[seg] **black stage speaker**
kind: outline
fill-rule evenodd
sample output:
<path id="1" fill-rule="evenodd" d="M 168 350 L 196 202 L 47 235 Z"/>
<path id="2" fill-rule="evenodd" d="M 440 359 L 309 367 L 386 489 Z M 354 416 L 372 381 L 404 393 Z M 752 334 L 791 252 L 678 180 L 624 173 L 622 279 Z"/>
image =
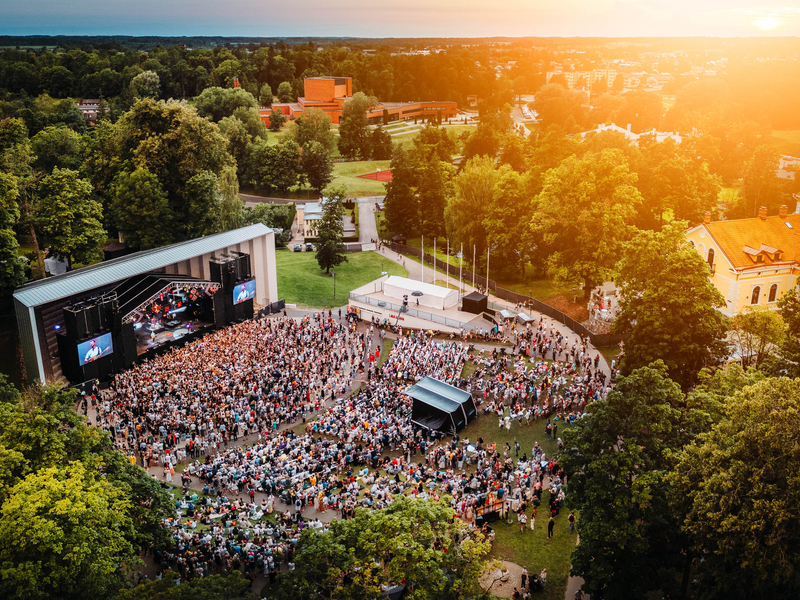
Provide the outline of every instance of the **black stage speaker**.
<path id="1" fill-rule="evenodd" d="M 69 335 L 60 333 L 56 335 L 62 374 L 72 383 L 78 383 L 86 380 L 83 376 L 83 372 L 81 368 L 77 350 L 77 341 Z"/>
<path id="2" fill-rule="evenodd" d="M 65 328 L 68 336 L 76 340 L 82 340 L 89 337 L 89 329 L 88 318 L 82 306 L 78 305 L 63 308 L 63 313 L 65 324 Z"/>
<path id="3" fill-rule="evenodd" d="M 126 323 L 121 326 L 122 349 L 123 359 L 123 366 L 126 368 L 130 367 L 135 361 L 137 357 L 137 346 L 133 323 Z"/>
<path id="4" fill-rule="evenodd" d="M 104 331 L 102 309 L 100 303 L 93 303 L 88 305 L 84 311 L 87 316 L 89 336 L 92 337 Z"/>
<path id="5" fill-rule="evenodd" d="M 106 359 L 98 359 L 83 365 L 83 380 L 95 379 L 99 379 L 100 368 L 99 367 L 101 361 Z"/>
<path id="6" fill-rule="evenodd" d="M 230 290 L 220 289 L 213 295 L 214 323 L 216 328 L 221 328 L 226 326 L 231 320 L 227 310 L 232 301 L 230 298 L 231 294 Z"/>

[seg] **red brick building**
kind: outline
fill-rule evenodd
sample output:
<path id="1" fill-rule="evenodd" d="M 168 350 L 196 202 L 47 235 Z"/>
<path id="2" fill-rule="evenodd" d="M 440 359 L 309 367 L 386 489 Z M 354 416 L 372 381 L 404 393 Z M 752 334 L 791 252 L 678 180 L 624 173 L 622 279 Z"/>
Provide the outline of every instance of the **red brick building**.
<path id="1" fill-rule="evenodd" d="M 352 97 L 352 77 L 316 77 L 304 79 L 304 97 L 298 98 L 297 103 L 276 103 L 270 108 L 260 109 L 260 116 L 267 125 L 272 109 L 278 110 L 284 115 L 290 118 L 299 117 L 306 108 L 320 108 L 330 117 L 333 124 L 339 124 L 344 103 Z M 383 122 L 383 110 L 388 110 L 390 121 L 420 118 L 440 112 L 443 119 L 458 116 L 457 102 L 441 101 L 431 101 L 429 102 L 391 102 L 381 103 L 367 113 L 368 123 L 375 124 Z"/>

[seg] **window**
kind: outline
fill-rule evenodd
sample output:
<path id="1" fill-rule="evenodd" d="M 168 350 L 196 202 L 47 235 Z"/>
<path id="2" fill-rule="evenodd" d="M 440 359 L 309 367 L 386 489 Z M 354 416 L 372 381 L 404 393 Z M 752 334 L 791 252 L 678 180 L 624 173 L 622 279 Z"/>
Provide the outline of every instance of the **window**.
<path id="1" fill-rule="evenodd" d="M 751 297 L 751 305 L 756 305 L 759 303 L 760 291 L 760 286 L 757 286 L 753 288 L 753 289 Z"/>
<path id="2" fill-rule="evenodd" d="M 778 284 L 773 284 L 770 288 L 768 299 L 768 302 L 775 302 L 777 297 L 778 288 Z"/>
<path id="3" fill-rule="evenodd" d="M 756 263 L 760 263 L 764 262 L 764 258 L 762 254 L 758 254 L 756 257 Z"/>
<path id="4" fill-rule="evenodd" d="M 713 265 L 714 264 L 715 252 L 713 248 L 709 248 L 708 253 L 707 261 L 709 265 Z"/>

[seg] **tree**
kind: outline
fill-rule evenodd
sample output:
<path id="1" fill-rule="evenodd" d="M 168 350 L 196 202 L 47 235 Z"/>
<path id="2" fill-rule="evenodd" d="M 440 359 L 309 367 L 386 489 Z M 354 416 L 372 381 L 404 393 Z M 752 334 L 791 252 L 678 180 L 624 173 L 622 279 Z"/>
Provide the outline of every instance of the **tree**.
<path id="1" fill-rule="evenodd" d="M 30 140 L 32 153 L 36 156 L 32 166 L 49 173 L 57 166 L 63 168 L 78 170 L 82 163 L 82 158 L 83 145 L 81 136 L 69 128 L 49 126 L 41 130 Z"/>
<path id="2" fill-rule="evenodd" d="M 19 255 L 19 244 L 12 228 L 20 218 L 18 199 L 19 194 L 17 180 L 13 175 L 0 172 L 0 296 L 6 296 L 17 287 L 25 282 L 25 267 Z"/>
<path id="3" fill-rule="evenodd" d="M 250 600 L 253 596 L 251 589 L 251 581 L 236 571 L 229 575 L 207 575 L 200 579 L 186 580 L 178 584 L 174 582 L 180 577 L 178 573 L 167 570 L 161 580 L 147 580 L 133 588 L 120 590 L 117 596 L 118 600 Z"/>
<path id="4" fill-rule="evenodd" d="M 685 220 L 691 222 L 700 222 L 705 212 L 717 205 L 720 189 L 719 177 L 710 174 L 708 165 L 678 146 L 671 138 L 659 143 L 654 141 L 648 144 L 641 143 L 643 164 L 640 170 L 638 187 L 644 199 L 640 207 L 639 223 L 641 228 L 650 228 L 655 229 L 661 226 L 666 219 Z"/>
<path id="5" fill-rule="evenodd" d="M 544 248 L 549 253 L 548 268 L 559 280 L 567 282 L 578 280 L 584 281 L 584 294 L 587 299 L 593 286 L 603 281 L 618 259 L 624 242 L 631 238 L 633 231 L 632 222 L 637 207 L 641 202 L 641 195 L 635 186 L 636 174 L 630 172 L 627 161 L 620 150 L 607 149 L 595 154 L 588 154 L 581 158 L 571 157 L 563 161 L 560 166 L 547 172 L 543 179 L 543 188 L 538 198 L 538 208 L 531 221 L 532 234 L 541 236 Z"/>
<path id="6" fill-rule="evenodd" d="M 116 177 L 112 190 L 111 214 L 114 221 L 130 248 L 137 250 L 155 248 L 167 244 L 170 240 L 174 217 L 170 209 L 167 195 L 157 177 L 145 168 L 140 168 L 131 172 L 123 171 Z"/>
<path id="7" fill-rule="evenodd" d="M 413 582 L 413 598 L 420 600 L 452 600 L 478 596 L 481 592 L 477 582 L 490 546 L 481 533 L 464 533 L 464 526 L 445 501 L 416 501 L 400 496 L 384 509 L 372 512 L 359 509 L 353 519 L 333 521 L 328 532 L 320 534 L 310 530 L 302 536 L 296 547 L 295 560 L 296 570 L 280 574 L 278 598 L 316 597 L 326 599 L 360 598 L 378 600 L 386 597 L 380 586 L 392 582 L 406 582 L 407 586 Z"/>
<path id="8" fill-rule="evenodd" d="M 106 233 L 102 225 L 103 212 L 101 204 L 91 197 L 92 190 L 90 182 L 80 178 L 76 171 L 55 167 L 53 172 L 42 180 L 38 189 L 38 200 L 33 218 L 40 233 L 43 244 L 50 247 L 55 253 L 68 259 L 71 265 L 73 260 L 83 264 L 89 264 L 102 260 L 102 246 L 106 240 Z"/>
<path id="9" fill-rule="evenodd" d="M 378 103 L 374 97 L 369 97 L 361 92 L 356 92 L 351 99 L 345 102 L 342 108 L 342 117 L 340 122 L 338 146 L 340 153 L 348 158 L 353 159 L 357 155 L 364 160 L 369 158 L 369 132 L 366 113 Z"/>
<path id="10" fill-rule="evenodd" d="M 103 597 L 125 585 L 119 568 L 126 563 L 134 563 L 138 557 L 135 549 L 125 536 L 125 532 L 133 527 L 129 514 L 130 501 L 107 481 L 95 478 L 79 461 L 60 467 L 48 467 L 28 476 L 12 488 L 9 499 L 3 503 L 0 519 L 0 590 L 5 597 L 46 598 L 58 597 L 67 598 Z"/>
<path id="11" fill-rule="evenodd" d="M 300 150 L 294 142 L 290 141 L 277 145 L 270 145 L 265 141 L 250 146 L 249 165 L 248 170 L 250 183 L 260 189 L 284 192 L 298 184 L 298 179 L 302 171 Z"/>
<path id="12" fill-rule="evenodd" d="M 170 211 L 173 217 L 170 243 L 184 240 L 214 232 L 219 222 L 219 190 L 214 192 L 207 186 L 201 185 L 204 197 L 195 196 L 200 179 L 210 183 L 212 174 L 218 181 L 226 168 L 234 166 L 235 162 L 227 149 L 227 142 L 216 125 L 201 117 L 193 110 L 178 102 L 158 102 L 148 99 L 137 102 L 116 124 L 113 138 L 108 145 L 111 154 L 108 169 L 112 176 L 111 181 L 106 185 L 110 188 L 116 175 L 128 161 L 138 168 L 145 168 L 156 176 L 168 198 Z"/>
<path id="13" fill-rule="evenodd" d="M 419 224 L 419 217 L 418 202 L 415 190 L 415 173 L 409 154 L 399 145 L 394 151 L 390 167 L 392 171 L 392 181 L 385 183 L 386 193 L 384 202 L 388 230 L 394 233 L 410 236 Z"/>
<path id="14" fill-rule="evenodd" d="M 285 134 L 287 139 L 291 139 L 302 148 L 311 141 L 317 141 L 327 152 L 332 153 L 336 145 L 335 137 L 331 128 L 331 121 L 329 116 L 323 111 L 317 108 L 308 108 L 297 118 L 291 121 Z"/>
<path id="15" fill-rule="evenodd" d="M 543 126 L 557 125 L 561 127 L 566 127 L 572 124 L 582 125 L 586 120 L 584 105 L 585 97 L 582 93 L 568 89 L 564 86 L 555 83 L 551 83 L 544 86 L 537 92 L 534 100 L 531 104 L 531 108 L 537 112 Z"/>
<path id="16" fill-rule="evenodd" d="M 391 136 L 379 126 L 372 130 L 369 141 L 369 158 L 372 160 L 391 160 L 393 147 Z"/>
<path id="17" fill-rule="evenodd" d="M 522 173 L 527 170 L 527 162 L 523 142 L 519 135 L 512 133 L 504 135 L 502 142 L 503 147 L 500 158 L 501 164 L 506 164 L 516 171 Z"/>
<path id="18" fill-rule="evenodd" d="M 347 195 L 347 189 L 343 186 L 332 186 L 324 189 L 322 203 L 323 213 L 317 231 L 317 244 L 316 259 L 321 269 L 325 269 L 325 273 L 329 273 L 331 268 L 347 261 L 346 248 L 343 242 L 343 235 L 344 231 L 343 222 L 344 211 L 343 202 Z"/>
<path id="19" fill-rule="evenodd" d="M 584 579 L 583 590 L 596 600 L 623 600 L 646 597 L 649 590 L 667 589 L 676 569 L 682 565 L 680 537 L 677 520 L 673 517 L 668 501 L 667 473 L 677 462 L 677 453 L 691 438 L 688 416 L 683 409 L 684 398 L 679 385 L 669 379 L 665 365 L 660 361 L 633 371 L 628 377 L 620 377 L 606 399 L 593 402 L 587 406 L 587 413 L 565 432 L 564 446 L 567 450 L 559 455 L 559 464 L 567 473 L 566 503 L 581 512 L 577 525 L 580 542 L 571 555 L 571 573 Z"/>
<path id="20" fill-rule="evenodd" d="M 682 529 L 690 539 L 694 555 L 704 559 L 695 566 L 693 576 L 697 581 L 697 596 L 710 599 L 794 598 L 800 588 L 800 555 L 795 551 L 800 544 L 800 516 L 795 508 L 800 502 L 800 458 L 797 451 L 800 438 L 800 380 L 780 378 L 764 380 L 739 391 L 728 402 L 728 417 L 683 450 L 680 462 L 669 477 L 677 513 L 683 515 Z"/>
<path id="21" fill-rule="evenodd" d="M 461 172 L 453 180 L 453 194 L 448 198 L 445 210 L 445 217 L 448 234 L 457 245 L 463 243 L 465 250 L 474 246 L 478 257 L 483 256 L 487 248 L 486 241 L 486 231 L 483 223 L 494 196 L 499 174 L 495 167 L 495 161 L 492 157 L 478 156 L 468 161 Z"/>
<path id="22" fill-rule="evenodd" d="M 270 125 L 269 126 L 269 130 L 275 132 L 280 131 L 284 124 L 287 120 L 287 117 L 283 115 L 281 111 L 277 109 L 273 109 L 269 116 Z"/>
<path id="23" fill-rule="evenodd" d="M 727 324 L 719 308 L 726 306 L 723 297 L 709 279 L 709 266 L 685 238 L 686 222 L 674 222 L 664 226 L 660 232 L 642 231 L 627 244 L 617 267 L 618 276 L 616 282 L 621 295 L 620 310 L 614 325 L 615 331 L 629 331 L 631 336 L 626 345 L 621 371 L 626 374 L 657 359 L 662 359 L 669 369 L 670 377 L 687 390 L 694 384 L 701 368 L 714 364 L 727 354 L 725 339 Z"/>
<path id="24" fill-rule="evenodd" d="M 446 233 L 444 212 L 448 197 L 452 195 L 451 188 L 454 169 L 452 165 L 446 162 L 437 160 L 431 160 L 418 167 L 415 175 L 416 181 L 416 194 L 419 204 L 420 227 L 423 235 L 431 235 L 438 236 Z"/>
<path id="25" fill-rule="evenodd" d="M 484 216 L 483 223 L 492 252 L 491 264 L 496 265 L 495 270 L 513 278 L 525 274 L 525 264 L 535 250 L 529 239 L 528 225 L 535 207 L 535 194 L 532 175 L 522 175 L 505 165 L 499 171 L 499 179 L 492 198 Z"/>
<path id="26" fill-rule="evenodd" d="M 494 158 L 498 154 L 500 143 L 500 136 L 493 128 L 483 123 L 481 123 L 470 135 L 464 146 L 464 159 L 467 160 L 477 156 L 488 156 Z"/>
<path id="27" fill-rule="evenodd" d="M 136 98 L 158 98 L 161 83 L 158 74 L 153 71 L 143 71 L 134 77 L 129 84 L 129 88 L 132 94 Z"/>
<path id="28" fill-rule="evenodd" d="M 269 85 L 265 83 L 261 87 L 259 93 L 259 101 L 261 106 L 268 107 L 273 103 L 273 95 L 272 90 Z"/>
<path id="29" fill-rule="evenodd" d="M 731 325 L 731 330 L 733 342 L 741 359 L 743 367 L 753 366 L 758 369 L 769 355 L 770 351 L 783 340 L 785 327 L 782 316 L 767 306 L 749 306 L 733 318 Z"/>
<path id="30" fill-rule="evenodd" d="M 761 205 L 767 207 L 768 213 L 776 214 L 780 205 L 789 203 L 789 196 L 783 181 L 776 176 L 776 172 L 781 154 L 776 147 L 769 145 L 763 145 L 756 148 L 746 167 L 743 182 L 744 196 L 746 207 L 742 216 L 749 217 L 756 216 Z"/>
<path id="31" fill-rule="evenodd" d="M 253 140 L 244 123 L 234 116 L 229 117 L 224 117 L 218 124 L 220 132 L 227 138 L 228 144 L 228 150 L 236 161 L 238 173 L 241 179 L 244 181 L 248 157 Z"/>
<path id="32" fill-rule="evenodd" d="M 781 343 L 775 350 L 774 356 L 769 357 L 764 365 L 764 370 L 776 376 L 787 376 L 793 378 L 800 378 L 800 290 L 797 284 L 777 301 L 785 327 Z"/>
<path id="33" fill-rule="evenodd" d="M 258 103 L 252 94 L 240 88 L 209 87 L 203 90 L 193 101 L 199 115 L 208 118 L 215 123 L 228 116 L 232 116 L 238 108 L 247 108 L 258 109 Z"/>
<path id="34" fill-rule="evenodd" d="M 333 161 L 328 151 L 324 148 L 322 144 L 316 141 L 310 141 L 303 147 L 301 158 L 303 172 L 309 184 L 313 190 L 319 192 L 333 180 Z"/>
<path id="35" fill-rule="evenodd" d="M 294 97 L 291 83 L 287 81 L 283 81 L 278 85 L 277 92 L 278 99 L 280 103 L 289 103 L 294 101 Z"/>

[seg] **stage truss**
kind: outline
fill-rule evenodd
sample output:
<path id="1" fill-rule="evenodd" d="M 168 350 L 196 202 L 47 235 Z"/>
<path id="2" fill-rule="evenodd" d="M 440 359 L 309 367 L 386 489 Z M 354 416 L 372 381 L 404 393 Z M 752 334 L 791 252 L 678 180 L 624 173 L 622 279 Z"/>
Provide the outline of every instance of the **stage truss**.
<path id="1" fill-rule="evenodd" d="M 164 299 L 164 295 L 174 295 L 185 294 L 190 302 L 194 302 L 205 296 L 212 296 L 220 288 L 220 284 L 216 282 L 206 282 L 193 280 L 189 281 L 173 280 L 157 291 L 135 309 L 122 317 L 122 323 L 137 323 L 147 318 L 153 313 L 160 314 Z"/>

